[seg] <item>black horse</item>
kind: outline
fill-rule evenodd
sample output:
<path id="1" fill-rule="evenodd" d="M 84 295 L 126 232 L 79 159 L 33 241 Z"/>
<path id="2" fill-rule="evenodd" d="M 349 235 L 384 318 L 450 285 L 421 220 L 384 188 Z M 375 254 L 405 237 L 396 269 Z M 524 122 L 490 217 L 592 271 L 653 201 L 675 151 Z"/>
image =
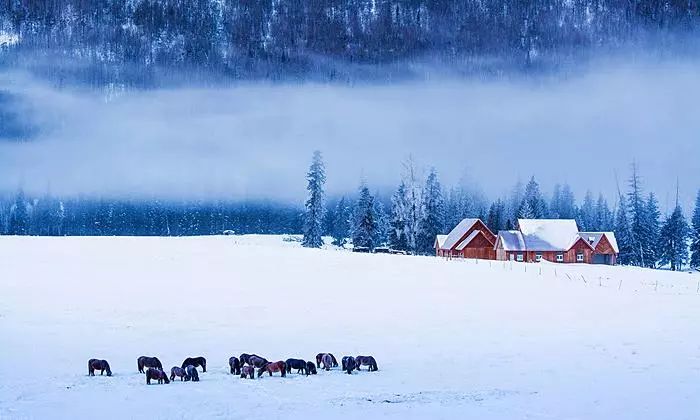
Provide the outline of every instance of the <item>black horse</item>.
<path id="1" fill-rule="evenodd" d="M 229 359 L 230 373 L 236 375 L 240 375 L 241 373 L 241 363 L 238 358 L 234 357 L 230 357 Z"/>
<path id="2" fill-rule="evenodd" d="M 186 376 L 186 374 L 185 369 L 176 366 L 171 368 L 171 372 L 170 379 L 172 381 L 174 381 L 176 377 L 180 377 L 181 381 L 183 381 Z"/>
<path id="3" fill-rule="evenodd" d="M 316 366 L 313 362 L 309 361 L 306 363 L 307 373 L 308 374 L 316 375 L 317 374 L 317 370 Z"/>
<path id="4" fill-rule="evenodd" d="M 248 365 L 246 365 L 241 367 L 241 375 L 240 377 L 244 379 L 248 376 L 250 380 L 255 378 L 255 367 Z"/>
<path id="5" fill-rule="evenodd" d="M 90 359 L 88 362 L 88 372 L 89 376 L 95 376 L 95 370 L 99 370 L 101 375 L 106 371 L 107 376 L 113 376 L 109 365 L 106 360 L 94 359 Z"/>
<path id="6" fill-rule="evenodd" d="M 320 369 L 321 365 L 322 359 L 325 354 L 329 355 L 332 361 L 332 367 L 338 367 L 338 363 L 335 357 L 332 353 L 320 353 L 316 355 L 316 367 Z"/>
<path id="7" fill-rule="evenodd" d="M 185 381 L 189 381 L 198 382 L 199 380 L 198 372 L 195 366 L 193 365 L 189 365 L 185 367 Z"/>
<path id="8" fill-rule="evenodd" d="M 356 368 L 357 370 L 361 370 L 361 366 L 368 366 L 370 372 L 377 371 L 378 369 L 376 361 L 373 356 L 357 356 L 355 359 L 356 364 Z"/>
<path id="9" fill-rule="evenodd" d="M 137 364 L 139 373 L 144 373 L 144 368 L 155 368 L 163 370 L 162 362 L 156 357 L 152 357 L 142 356 L 137 359 Z"/>
<path id="10" fill-rule="evenodd" d="M 185 368 L 190 365 L 197 367 L 202 367 L 204 373 L 205 371 L 206 373 L 206 360 L 205 358 L 200 356 L 201 357 L 187 358 L 183 361 L 182 366 L 180 367 Z"/>
<path id="11" fill-rule="evenodd" d="M 303 360 L 299 359 L 288 359 L 285 361 L 287 373 L 291 373 L 292 369 L 296 369 L 298 374 L 299 372 L 308 376 L 309 374 L 307 367 L 307 362 Z"/>
<path id="12" fill-rule="evenodd" d="M 346 374 L 352 374 L 352 372 L 356 367 L 356 362 L 354 357 L 350 356 L 346 356 L 342 358 L 342 370 L 346 372 L 348 373 Z"/>
<path id="13" fill-rule="evenodd" d="M 162 369 L 154 368 L 149 368 L 146 372 L 146 382 L 149 386 L 151 380 L 156 380 L 159 385 L 164 383 L 169 384 L 170 382 L 168 376 Z"/>
<path id="14" fill-rule="evenodd" d="M 270 362 L 268 360 L 262 357 L 252 354 L 247 358 L 246 363 L 257 368 L 261 368 Z"/>

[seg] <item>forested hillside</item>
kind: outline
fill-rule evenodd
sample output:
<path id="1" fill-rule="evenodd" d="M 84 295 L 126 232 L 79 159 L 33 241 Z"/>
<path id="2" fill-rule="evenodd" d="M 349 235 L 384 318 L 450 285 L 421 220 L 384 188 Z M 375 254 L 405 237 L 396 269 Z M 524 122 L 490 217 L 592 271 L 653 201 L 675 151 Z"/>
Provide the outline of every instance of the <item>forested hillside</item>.
<path id="1" fill-rule="evenodd" d="M 402 78 L 419 71 L 417 64 L 445 65 L 463 73 L 495 74 L 549 69 L 587 57 L 590 53 L 639 46 L 661 50 L 688 48 L 688 35 L 696 32 L 700 10 L 697 0 L 635 0 L 319 0 L 64 0 L 42 1 L 4 0 L 0 2 L 0 32 L 18 39 L 0 48 L 0 61 L 6 66 L 21 66 L 61 82 L 79 81 L 95 85 L 115 83 L 145 87 L 179 80 L 292 79 L 349 80 L 357 78 Z"/>

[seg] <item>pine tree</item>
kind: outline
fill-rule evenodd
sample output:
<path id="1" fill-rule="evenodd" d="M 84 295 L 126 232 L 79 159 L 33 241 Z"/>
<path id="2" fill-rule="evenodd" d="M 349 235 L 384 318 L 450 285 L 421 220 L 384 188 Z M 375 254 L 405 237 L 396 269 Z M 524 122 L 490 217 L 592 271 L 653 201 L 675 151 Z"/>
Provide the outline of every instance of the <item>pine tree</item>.
<path id="1" fill-rule="evenodd" d="M 414 253 L 417 251 L 417 245 L 419 228 L 422 217 L 421 211 L 422 207 L 421 187 L 413 159 L 410 156 L 403 164 L 404 170 L 403 181 L 407 190 L 406 226 L 405 230 L 409 250 Z"/>
<path id="2" fill-rule="evenodd" d="M 633 241 L 627 216 L 628 212 L 624 196 L 620 195 L 619 206 L 616 215 L 614 230 L 618 245 L 619 251 L 618 260 L 620 264 L 627 265 L 631 264 L 634 260 L 634 248 Z"/>
<path id="3" fill-rule="evenodd" d="M 562 188 L 560 200 L 559 205 L 559 217 L 563 219 L 574 219 L 577 213 L 575 201 L 575 197 L 571 188 L 568 184 L 564 184 Z"/>
<path id="4" fill-rule="evenodd" d="M 696 201 L 692 219 L 691 246 L 691 258 L 690 263 L 691 267 L 696 268 L 700 268 L 700 191 L 699 189 L 696 199 Z"/>
<path id="5" fill-rule="evenodd" d="M 658 203 L 653 193 L 650 193 L 646 203 L 644 213 L 645 219 L 646 235 L 644 239 L 643 248 L 645 265 L 651 268 L 655 268 L 660 255 L 659 246 L 660 213 L 658 207 Z"/>
<path id="6" fill-rule="evenodd" d="M 578 225 L 582 231 L 595 231 L 599 229 L 596 226 L 596 215 L 595 206 L 592 194 L 589 189 L 584 197 L 584 199 L 580 209 L 578 213 L 577 221 Z"/>
<path id="7" fill-rule="evenodd" d="M 306 247 L 320 247 L 323 245 L 322 234 L 322 224 L 324 216 L 324 185 L 326 180 L 325 169 L 320 151 L 314 151 L 311 165 L 307 174 L 307 185 L 308 197 L 305 204 L 306 210 L 304 220 L 304 233 L 302 245 Z"/>
<path id="8" fill-rule="evenodd" d="M 506 228 L 505 213 L 505 206 L 504 202 L 500 199 L 491 204 L 487 218 L 487 225 L 491 231 L 495 233 Z"/>
<path id="9" fill-rule="evenodd" d="M 26 200 L 23 190 L 20 189 L 15 197 L 15 201 L 10 213 L 9 234 L 12 235 L 24 235 L 28 234 L 30 220 L 28 208 L 29 204 Z"/>
<path id="10" fill-rule="evenodd" d="M 645 266 L 648 265 L 644 258 L 645 254 L 644 250 L 648 243 L 649 237 L 646 223 L 647 219 L 646 212 L 646 207 L 643 198 L 643 194 L 641 182 L 635 162 L 632 165 L 632 174 L 628 183 L 630 189 L 628 193 L 629 215 L 629 222 L 632 246 L 632 251 L 630 265 Z"/>
<path id="11" fill-rule="evenodd" d="M 562 218 L 561 217 L 560 209 L 562 200 L 561 185 L 557 183 L 554 187 L 552 197 L 549 208 L 549 217 L 556 219 Z"/>
<path id="12" fill-rule="evenodd" d="M 528 200 L 524 200 L 519 211 L 518 216 L 519 219 L 531 219 L 536 218 L 534 211 L 533 211 L 529 201 Z"/>
<path id="13" fill-rule="evenodd" d="M 434 167 L 428 175 L 423 192 L 422 217 L 419 230 L 418 247 L 418 252 L 424 254 L 429 254 L 432 252 L 435 239 L 437 235 L 443 232 L 444 228 L 444 205 L 441 187 Z"/>
<path id="14" fill-rule="evenodd" d="M 602 232 L 613 231 L 615 228 L 615 218 L 606 201 L 601 193 L 598 198 L 595 209 L 595 223 L 592 229 L 594 231 L 604 231 Z"/>
<path id="15" fill-rule="evenodd" d="M 376 199 L 374 201 L 374 211 L 376 215 L 377 219 L 377 246 L 387 246 L 389 239 L 389 233 L 391 229 L 390 223 L 390 219 L 385 210 L 383 203 L 380 200 Z"/>
<path id="16" fill-rule="evenodd" d="M 350 210 L 346 202 L 345 197 L 341 197 L 337 204 L 333 213 L 333 217 L 331 231 L 331 235 L 333 238 L 333 245 L 340 247 L 345 245 L 350 234 Z"/>
<path id="17" fill-rule="evenodd" d="M 506 230 L 512 230 L 516 224 L 519 217 L 523 201 L 524 193 L 522 182 L 519 179 L 514 186 L 511 192 L 508 202 L 506 216 Z"/>
<path id="18" fill-rule="evenodd" d="M 389 243 L 392 249 L 407 251 L 408 249 L 407 228 L 408 209 L 408 205 L 407 189 L 405 184 L 402 180 L 397 190 L 392 197 L 391 202 L 392 205 L 391 210 L 389 238 Z"/>
<path id="19" fill-rule="evenodd" d="M 661 248 L 660 263 L 663 265 L 670 264 L 671 270 L 674 271 L 682 269 L 682 266 L 688 262 L 688 249 L 687 242 L 689 231 L 687 223 L 683 215 L 681 207 L 677 204 L 672 214 L 666 220 L 661 230 Z"/>
<path id="20" fill-rule="evenodd" d="M 538 184 L 533 175 L 525 188 L 525 190 L 523 202 L 527 202 L 529 208 L 532 214 L 532 218 L 538 219 L 546 217 L 547 211 L 547 207 Z M 522 207 L 520 213 L 522 219 L 522 212 L 523 214 Z"/>
<path id="21" fill-rule="evenodd" d="M 358 200 L 355 207 L 354 212 L 353 243 L 353 247 L 363 247 L 372 250 L 378 245 L 378 228 L 379 228 L 374 197 L 370 193 L 368 187 L 363 183 L 360 188 Z"/>

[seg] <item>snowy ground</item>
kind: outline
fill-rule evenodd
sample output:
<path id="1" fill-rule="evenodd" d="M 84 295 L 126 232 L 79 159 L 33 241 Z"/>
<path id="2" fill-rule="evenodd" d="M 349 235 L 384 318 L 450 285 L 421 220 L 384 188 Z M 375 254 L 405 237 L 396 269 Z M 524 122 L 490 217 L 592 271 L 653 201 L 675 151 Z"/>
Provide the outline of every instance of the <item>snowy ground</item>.
<path id="1" fill-rule="evenodd" d="M 696 419 L 700 417 L 700 294 L 696 293 L 700 275 L 614 267 L 457 261 L 423 257 L 355 254 L 336 250 L 308 250 L 274 236 L 218 237 L 192 238 L 60 238 L 0 237 L 0 418 L 225 418 L 267 417 L 348 418 L 601 419 Z M 227 357 L 250 351 L 275 360 L 295 357 L 309 359 L 322 350 L 342 355 L 373 354 L 377 359 L 380 371 L 347 376 L 337 370 L 306 378 L 298 375 L 244 381 L 227 373 Z M 157 355 L 168 369 L 189 356 L 205 355 L 210 363 L 200 382 L 148 386 L 136 369 L 137 356 Z M 87 377 L 86 361 L 94 357 L 109 359 L 114 377 Z"/>

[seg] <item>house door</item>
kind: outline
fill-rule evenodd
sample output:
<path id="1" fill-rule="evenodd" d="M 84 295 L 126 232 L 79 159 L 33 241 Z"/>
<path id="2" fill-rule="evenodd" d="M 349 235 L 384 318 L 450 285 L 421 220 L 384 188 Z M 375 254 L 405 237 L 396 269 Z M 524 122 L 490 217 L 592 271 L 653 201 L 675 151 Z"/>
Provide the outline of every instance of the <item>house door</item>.
<path id="1" fill-rule="evenodd" d="M 610 265 L 611 261 L 611 255 L 609 254 L 594 254 L 593 256 L 592 263 L 595 264 L 603 264 Z"/>

